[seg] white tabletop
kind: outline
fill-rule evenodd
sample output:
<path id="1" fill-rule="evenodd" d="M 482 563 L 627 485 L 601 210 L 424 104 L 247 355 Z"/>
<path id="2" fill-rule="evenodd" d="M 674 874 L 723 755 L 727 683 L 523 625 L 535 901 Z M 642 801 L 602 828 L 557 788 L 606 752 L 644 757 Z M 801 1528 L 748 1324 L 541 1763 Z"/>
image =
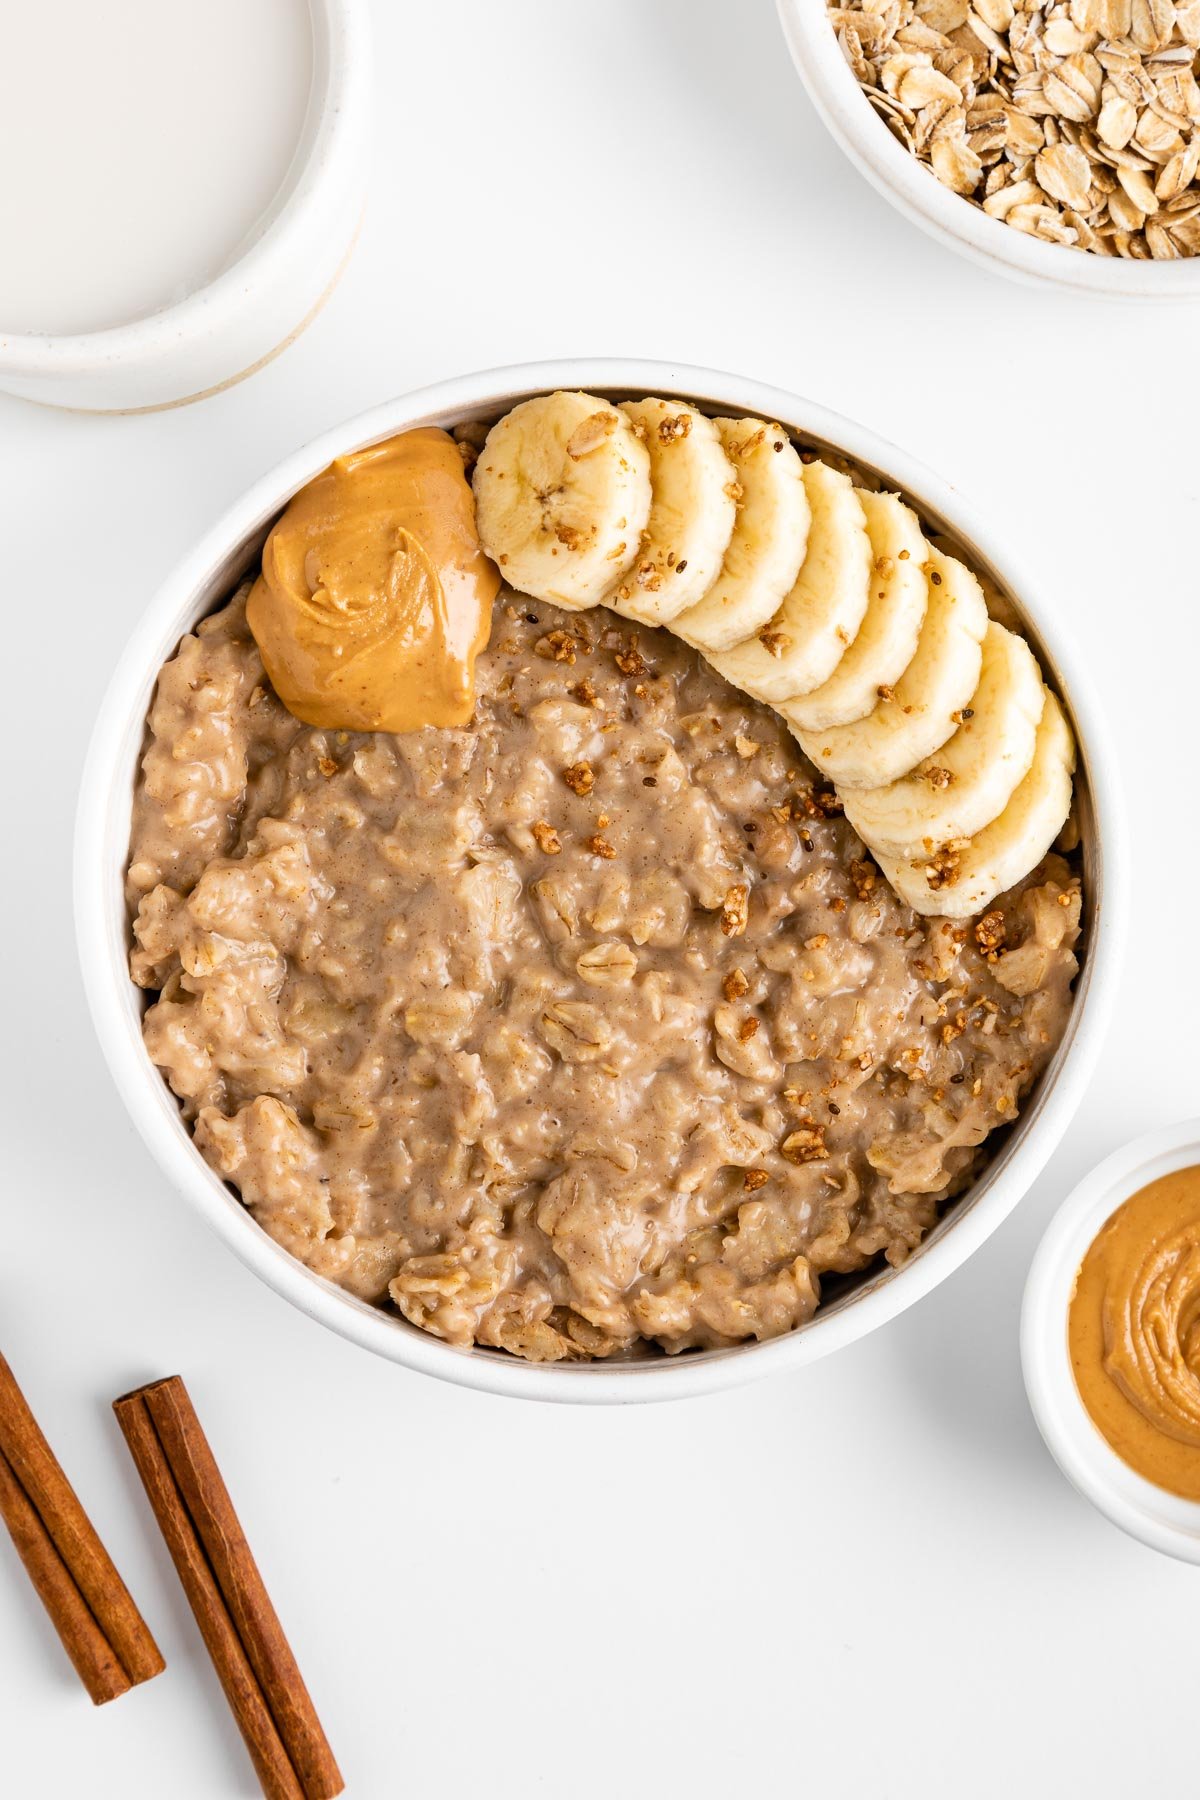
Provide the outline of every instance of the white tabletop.
<path id="1" fill-rule="evenodd" d="M 1196 712 L 1196 322 L 1005 285 L 935 247 L 889 211 L 840 157 L 803 99 L 768 0 L 466 0 L 413 8 L 377 0 L 378 165 L 365 232 L 342 285 L 305 337 L 247 383 L 194 407 L 149 417 L 90 419 L 0 400 L 7 752 L 0 1343 L 163 1645 L 167 1675 L 98 1713 L 90 1708 L 0 1533 L 0 1713 L 6 1798 L 82 1792 L 125 1800 L 253 1795 L 255 1783 L 107 1406 L 133 1383 L 178 1370 L 186 1377 L 354 1795 L 748 1797 L 802 1792 L 862 1800 L 1194 1789 L 1195 1624 L 1200 1575 L 1127 1541 L 1071 1492 L 1041 1445 L 1024 1400 L 1016 1349 L 1019 1296 L 1032 1249 L 1057 1200 L 1102 1153 L 1143 1128 L 1197 1111 L 1193 1018 L 1197 853 L 1191 827 Z M 312 433 L 381 397 L 477 366 L 606 351 L 708 364 L 788 387 L 865 421 L 940 469 L 1045 566 L 1107 706 L 1136 826 L 1138 931 L 1098 1076 L 1060 1151 L 1015 1215 L 960 1273 L 893 1325 L 824 1364 L 717 1398 L 625 1411 L 557 1409 L 473 1396 L 379 1362 L 305 1320 L 246 1273 L 167 1189 L 123 1113 L 94 1043 L 75 968 L 68 875 L 74 794 L 91 717 L 128 628 L 170 564 L 249 480 Z"/>

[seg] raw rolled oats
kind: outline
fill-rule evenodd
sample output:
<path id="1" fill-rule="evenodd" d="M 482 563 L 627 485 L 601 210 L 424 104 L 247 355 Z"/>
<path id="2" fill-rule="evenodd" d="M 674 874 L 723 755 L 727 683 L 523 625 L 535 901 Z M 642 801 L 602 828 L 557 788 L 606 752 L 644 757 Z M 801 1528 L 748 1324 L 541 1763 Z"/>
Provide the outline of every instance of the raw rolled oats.
<path id="1" fill-rule="evenodd" d="M 1049 5 L 1029 0 L 842 0 L 827 9 L 844 55 L 871 103 L 901 142 L 945 184 L 999 220 L 1038 238 L 1109 256 L 1170 261 L 1200 253 L 1200 0 L 1061 0 Z"/>

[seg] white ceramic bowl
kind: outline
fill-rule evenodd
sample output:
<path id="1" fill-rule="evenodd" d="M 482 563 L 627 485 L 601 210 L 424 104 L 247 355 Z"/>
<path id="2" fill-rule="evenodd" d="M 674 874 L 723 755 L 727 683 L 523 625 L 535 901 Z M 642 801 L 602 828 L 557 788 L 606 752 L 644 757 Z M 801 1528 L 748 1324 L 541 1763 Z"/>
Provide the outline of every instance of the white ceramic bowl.
<path id="1" fill-rule="evenodd" d="M 80 800 L 76 852 L 76 915 L 84 981 L 103 1049 L 124 1101 L 165 1173 L 238 1255 L 278 1292 L 343 1335 L 402 1364 L 469 1386 L 518 1396 L 577 1401 L 641 1401 L 726 1387 L 770 1371 L 799 1367 L 879 1326 L 937 1284 L 981 1244 L 1027 1189 L 1056 1145 L 1084 1089 L 1102 1037 L 1122 930 L 1124 857 L 1118 795 L 1103 727 L 1070 643 L 1053 628 L 1054 611 L 1034 578 L 939 478 L 867 429 L 784 392 L 729 375 L 656 363 L 588 359 L 478 373 L 390 401 L 325 433 L 267 475 L 208 533 L 152 599 L 113 676 L 88 753 Z M 1081 751 L 1079 789 L 1084 840 L 1087 952 L 1065 1041 L 1023 1115 L 992 1162 L 903 1269 L 873 1273 L 795 1333 L 766 1343 L 620 1364 L 534 1365 L 485 1349 L 460 1350 L 352 1297 L 309 1272 L 262 1231 L 196 1151 L 170 1090 L 144 1052 L 139 1026 L 145 999 L 127 973 L 128 929 L 122 895 L 133 787 L 157 671 L 199 619 L 220 604 L 259 554 L 270 526 L 290 496 L 334 457 L 411 427 L 495 417 L 532 393 L 578 386 L 615 396 L 682 395 L 717 413 L 746 413 L 779 420 L 804 441 L 835 447 L 903 488 L 935 528 L 947 530 L 1018 603 L 1032 639 L 1072 715 Z"/>
<path id="2" fill-rule="evenodd" d="M 292 341 L 317 313 L 347 261 L 360 224 L 366 188 L 371 112 L 370 32 L 365 0 L 309 0 L 313 31 L 313 73 L 309 107 L 289 177 L 248 247 L 225 271 L 175 305 L 131 323 L 103 331 L 67 336 L 0 334 L 0 389 L 44 404 L 93 411 L 143 411 L 199 399 L 251 373 Z"/>
<path id="3" fill-rule="evenodd" d="M 1200 1118 L 1147 1133 L 1110 1155 L 1077 1186 L 1056 1213 L 1035 1254 L 1025 1290 L 1021 1326 L 1021 1356 L 1028 1398 L 1041 1434 L 1059 1466 L 1078 1491 L 1120 1528 L 1154 1549 L 1200 1565 L 1200 1503 L 1169 1494 L 1141 1477 L 1118 1456 L 1087 1415 L 1071 1370 L 1068 1339 L 1068 1311 L 1078 1269 L 1091 1243 L 1116 1209 L 1145 1185 L 1178 1169 L 1200 1164 Z"/>
<path id="4" fill-rule="evenodd" d="M 845 61 L 828 18 L 825 0 L 777 0 L 778 12 L 792 58 L 816 110 L 841 147 L 871 184 L 903 214 L 940 242 L 994 272 L 1028 283 L 1047 282 L 1068 290 L 1115 299 L 1190 300 L 1200 296 L 1200 258 L 1160 262 L 1107 258 L 1035 239 L 991 217 L 946 187 L 900 143 L 873 109 Z"/>

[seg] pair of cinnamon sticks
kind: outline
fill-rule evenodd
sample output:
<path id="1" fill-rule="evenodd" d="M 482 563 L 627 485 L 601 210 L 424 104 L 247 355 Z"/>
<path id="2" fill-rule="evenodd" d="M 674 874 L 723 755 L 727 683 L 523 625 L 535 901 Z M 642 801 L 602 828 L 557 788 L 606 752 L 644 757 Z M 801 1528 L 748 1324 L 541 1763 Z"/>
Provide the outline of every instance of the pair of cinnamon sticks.
<path id="1" fill-rule="evenodd" d="M 114 1410 L 204 1640 L 268 1800 L 331 1800 L 343 1791 L 342 1778 L 183 1382 L 172 1376 L 116 1400 Z M 158 1674 L 166 1667 L 159 1649 L 48 1444 L 6 1362 L 0 1355 L 0 1514 L 67 1652 L 94 1703 L 103 1704 Z"/>

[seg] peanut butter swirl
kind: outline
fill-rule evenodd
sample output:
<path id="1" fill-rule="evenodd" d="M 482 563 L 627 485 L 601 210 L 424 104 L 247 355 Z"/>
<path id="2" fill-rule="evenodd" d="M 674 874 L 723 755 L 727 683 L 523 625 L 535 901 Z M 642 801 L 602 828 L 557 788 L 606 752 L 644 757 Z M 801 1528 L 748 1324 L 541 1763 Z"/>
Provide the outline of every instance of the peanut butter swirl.
<path id="1" fill-rule="evenodd" d="M 1090 1248 L 1080 1270 L 1071 1306 L 1069 1334 L 1075 1380 L 1090 1416 L 1118 1454 L 1149 1481 L 1185 1497 L 1200 1499 L 1200 1169 L 1190 1167 L 1159 1179 L 1136 1194 L 1114 1214 Z"/>
<path id="2" fill-rule="evenodd" d="M 473 716 L 475 659 L 487 641 L 499 574 L 479 546 L 472 495 L 457 446 L 441 429 L 418 429 L 335 461 L 295 496 L 267 539 L 259 578 L 248 600 L 247 617 L 273 686 L 290 713 L 309 725 L 344 730 L 406 732 L 425 726 L 463 726 Z"/>

